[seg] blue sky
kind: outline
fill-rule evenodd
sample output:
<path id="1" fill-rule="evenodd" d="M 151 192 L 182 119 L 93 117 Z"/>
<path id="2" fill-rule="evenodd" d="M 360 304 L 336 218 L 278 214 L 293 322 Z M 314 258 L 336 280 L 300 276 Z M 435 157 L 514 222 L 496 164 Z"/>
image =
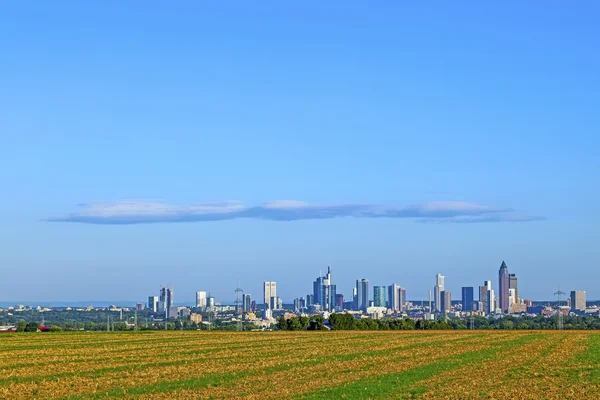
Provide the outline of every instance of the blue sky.
<path id="1" fill-rule="evenodd" d="M 233 2 L 226 5 L 184 1 L 175 6 L 157 2 L 53 2 L 38 4 L 19 2 L 3 5 L 0 14 L 0 176 L 4 195 L 0 197 L 0 301 L 142 300 L 169 282 L 175 286 L 177 302 L 191 301 L 196 290 L 208 290 L 222 301 L 232 301 L 237 282 L 257 299 L 264 279 L 277 281 L 279 295 L 287 301 L 310 292 L 314 278 L 330 264 L 338 291 L 349 297 L 356 278 L 368 277 L 373 285 L 402 284 L 410 299 L 425 298 L 437 272 L 445 274 L 448 289 L 459 299 L 461 286 L 476 286 L 496 277 L 502 259 L 519 278 L 520 294 L 529 299 L 549 299 L 556 288 L 588 290 L 588 298 L 600 299 L 598 246 L 600 146 L 600 30 L 596 18 L 600 9 L 596 3 L 529 2 L 420 4 L 343 2 Z"/>

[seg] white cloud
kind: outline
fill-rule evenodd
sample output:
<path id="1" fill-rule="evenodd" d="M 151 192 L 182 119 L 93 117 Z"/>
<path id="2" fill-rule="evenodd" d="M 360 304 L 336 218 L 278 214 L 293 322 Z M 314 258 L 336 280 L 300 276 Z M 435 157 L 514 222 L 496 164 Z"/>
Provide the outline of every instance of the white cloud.
<path id="1" fill-rule="evenodd" d="M 53 222 L 75 222 L 97 224 L 128 224 L 215 221 L 240 218 L 251 218 L 282 221 L 289 221 L 307 219 L 328 219 L 338 217 L 384 218 L 410 218 L 424 222 L 446 222 L 463 223 L 486 222 L 522 222 L 544 219 L 540 217 L 519 216 L 511 214 L 511 209 L 466 202 L 446 201 L 432 202 L 404 207 L 387 207 L 368 204 L 312 204 L 291 200 L 278 200 L 267 202 L 257 206 L 249 206 L 240 201 L 228 201 L 216 203 L 205 203 L 186 206 L 170 205 L 154 201 L 142 201 L 129 200 L 123 201 L 96 202 L 81 204 L 82 209 L 62 217 L 47 219 Z"/>

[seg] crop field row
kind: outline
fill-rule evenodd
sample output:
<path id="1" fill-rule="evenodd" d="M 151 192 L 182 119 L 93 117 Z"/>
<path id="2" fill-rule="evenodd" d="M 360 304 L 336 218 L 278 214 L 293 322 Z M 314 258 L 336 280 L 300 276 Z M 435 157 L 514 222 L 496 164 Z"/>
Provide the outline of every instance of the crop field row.
<path id="1" fill-rule="evenodd" d="M 159 399 L 244 398 L 265 399 L 358 398 L 517 398 L 521 399 L 600 398 L 600 334 L 589 331 L 500 331 L 288 332 L 243 333 L 229 332 L 157 332 L 142 333 L 7 334 L 0 337 L 0 398 L 25 399 L 94 399 L 117 398 Z"/>

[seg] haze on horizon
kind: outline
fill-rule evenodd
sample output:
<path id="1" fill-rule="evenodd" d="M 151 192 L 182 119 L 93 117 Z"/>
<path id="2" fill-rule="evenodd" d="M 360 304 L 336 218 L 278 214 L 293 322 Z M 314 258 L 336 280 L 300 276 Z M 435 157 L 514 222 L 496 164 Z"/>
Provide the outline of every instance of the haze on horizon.
<path id="1" fill-rule="evenodd" d="M 599 277 L 600 117 L 600 28 L 596 22 L 600 6 L 590 1 L 575 4 L 503 2 L 423 5 L 388 2 L 379 5 L 336 1 L 317 4 L 272 2 L 211 4 L 183 1 L 174 6 L 154 1 L 133 3 L 56 1 L 42 4 L 6 3 L 0 13 L 0 181 L 4 190 L 0 202 L 0 301 L 144 300 L 162 285 L 173 284 L 176 302 L 192 302 L 195 290 L 210 291 L 219 301 L 232 302 L 237 281 L 255 299 L 261 298 L 263 281 L 277 281 L 278 295 L 287 301 L 311 292 L 313 280 L 331 264 L 338 292 L 350 297 L 356 278 L 368 278 L 373 286 L 397 283 L 407 288 L 408 299 L 426 299 L 437 272 L 446 276 L 446 287 L 459 299 L 461 286 L 478 286 L 488 279 L 497 284 L 498 269 L 503 259 L 519 279 L 519 294 L 532 300 L 551 299 L 556 288 L 586 290 L 590 300 L 600 299 Z"/>

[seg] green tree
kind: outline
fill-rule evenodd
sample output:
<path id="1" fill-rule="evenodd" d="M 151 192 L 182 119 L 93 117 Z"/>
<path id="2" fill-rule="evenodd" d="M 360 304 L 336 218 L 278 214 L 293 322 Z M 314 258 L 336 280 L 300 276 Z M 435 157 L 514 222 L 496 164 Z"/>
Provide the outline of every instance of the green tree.
<path id="1" fill-rule="evenodd" d="M 17 332 L 25 332 L 25 330 L 27 326 L 27 322 L 25 321 L 19 321 L 17 325 Z"/>
<path id="2" fill-rule="evenodd" d="M 39 327 L 39 323 L 35 322 L 28 322 L 24 330 L 26 332 L 37 332 Z"/>
<path id="3" fill-rule="evenodd" d="M 288 323 L 286 319 L 284 318 L 280 318 L 277 323 L 277 329 L 282 330 L 288 330 Z"/>
<path id="4" fill-rule="evenodd" d="M 324 319 L 323 317 L 319 315 L 315 315 L 310 318 L 310 325 L 308 329 L 311 330 L 324 330 Z"/>

